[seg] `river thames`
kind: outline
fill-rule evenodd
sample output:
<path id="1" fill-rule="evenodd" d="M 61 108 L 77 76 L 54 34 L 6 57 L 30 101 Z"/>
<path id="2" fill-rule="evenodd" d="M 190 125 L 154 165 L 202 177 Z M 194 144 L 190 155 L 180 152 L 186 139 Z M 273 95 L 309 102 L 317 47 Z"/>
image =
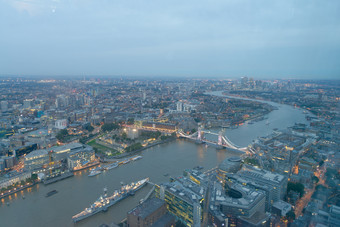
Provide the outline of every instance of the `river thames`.
<path id="1" fill-rule="evenodd" d="M 0 226 L 98 226 L 104 223 L 108 224 L 113 222 L 118 223 L 125 218 L 127 212 L 138 204 L 139 200 L 145 196 L 151 188 L 151 186 L 147 186 L 138 191 L 134 197 L 129 197 L 110 208 L 107 212 L 97 214 L 76 224 L 72 223 L 72 216 L 83 210 L 96 200 L 102 194 L 104 186 L 108 188 L 108 194 L 113 193 L 114 189 L 119 189 L 121 182 L 128 183 L 149 177 L 151 182 L 158 183 L 168 181 L 169 176 L 174 176 L 181 175 L 184 169 L 192 168 L 199 165 L 204 167 L 203 171 L 216 167 L 221 162 L 226 158 L 241 154 L 232 152 L 228 150 L 217 150 L 213 147 L 202 145 L 198 145 L 188 141 L 178 139 L 176 141 L 156 146 L 148 149 L 141 152 L 142 159 L 119 167 L 103 173 L 94 177 L 88 177 L 88 170 L 77 172 L 75 176 L 47 186 L 40 184 L 10 196 L 1 200 L 0 205 Z M 235 129 L 226 129 L 225 134 L 234 144 L 241 146 L 247 146 L 256 138 L 270 134 L 274 128 L 280 129 L 284 129 L 297 123 L 307 123 L 302 110 L 286 105 L 268 102 L 278 108 L 267 115 L 268 119 L 250 124 L 245 124 Z M 46 193 L 52 190 L 57 190 L 58 193 L 50 197 L 45 197 Z M 213 92 L 214 95 L 222 95 L 221 92 Z M 5 205 L 8 201 L 9 206 Z"/>

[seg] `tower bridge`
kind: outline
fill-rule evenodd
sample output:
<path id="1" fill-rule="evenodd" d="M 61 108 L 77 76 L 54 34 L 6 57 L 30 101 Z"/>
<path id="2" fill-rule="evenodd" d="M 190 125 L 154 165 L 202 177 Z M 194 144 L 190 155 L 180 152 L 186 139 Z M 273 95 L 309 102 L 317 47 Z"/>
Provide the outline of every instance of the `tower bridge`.
<path id="1" fill-rule="evenodd" d="M 250 147 L 241 147 L 231 142 L 229 138 L 225 135 L 223 135 L 223 131 L 222 129 L 219 133 L 208 131 L 210 130 L 204 130 L 200 127 L 197 132 L 194 133 L 189 135 L 185 133 L 181 130 L 178 131 L 179 136 L 185 138 L 196 141 L 198 143 L 205 143 L 209 145 L 209 144 L 215 146 L 219 148 L 229 148 L 247 153 L 255 153 L 253 149 Z M 217 136 L 217 141 L 210 140 L 205 137 L 206 134 L 209 134 Z"/>

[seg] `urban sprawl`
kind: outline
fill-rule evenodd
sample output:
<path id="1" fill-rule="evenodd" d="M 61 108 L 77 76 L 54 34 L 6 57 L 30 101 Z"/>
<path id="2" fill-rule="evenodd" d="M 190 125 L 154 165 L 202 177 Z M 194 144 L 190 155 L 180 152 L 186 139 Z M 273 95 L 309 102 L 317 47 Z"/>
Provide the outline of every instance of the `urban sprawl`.
<path id="1" fill-rule="evenodd" d="M 123 199 L 148 182 L 153 186 L 147 198 L 127 213 L 126 218 L 120 223 L 108 223 L 102 226 L 127 226 L 131 227 L 154 226 L 331 226 L 339 226 L 340 220 L 340 145 L 340 117 L 339 113 L 340 81 L 294 80 L 256 80 L 246 77 L 238 79 L 213 80 L 197 79 L 171 79 L 167 80 L 107 78 L 53 79 L 1 78 L 0 83 L 1 96 L 0 139 L 0 196 L 2 205 L 11 206 L 5 199 L 37 184 L 50 184 L 71 177 L 78 171 L 89 169 L 92 176 L 142 158 L 142 151 L 159 144 L 182 140 L 195 143 L 199 146 L 211 146 L 240 153 L 239 157 L 229 157 L 212 169 L 206 170 L 199 166 L 186 169 L 181 176 L 169 176 L 169 181 L 157 184 L 148 179 L 126 186 L 124 190 L 110 197 L 105 195 L 80 214 L 74 220 L 79 221 L 107 208 L 106 201 L 110 206 L 116 203 L 115 198 Z M 226 137 L 223 130 L 229 130 L 262 121 L 268 124 L 267 115 L 277 108 L 264 100 L 299 108 L 305 115 L 307 124 L 297 123 L 282 129 L 274 129 L 269 135 L 255 139 L 247 147 L 239 147 Z M 212 140 L 208 133 L 214 134 L 217 139 Z M 45 196 L 52 196 L 57 191 L 52 191 Z M 214 92 L 222 92 L 219 97 Z"/>

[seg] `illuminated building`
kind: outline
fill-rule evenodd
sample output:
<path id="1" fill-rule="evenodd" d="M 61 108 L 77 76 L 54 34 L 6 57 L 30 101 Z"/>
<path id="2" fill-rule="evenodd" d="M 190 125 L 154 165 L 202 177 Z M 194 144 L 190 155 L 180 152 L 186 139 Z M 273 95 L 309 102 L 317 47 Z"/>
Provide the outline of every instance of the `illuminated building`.
<path id="1" fill-rule="evenodd" d="M 94 159 L 94 153 L 91 147 L 78 143 L 71 143 L 62 146 L 58 146 L 52 147 L 48 149 L 35 150 L 28 154 L 24 158 L 24 164 L 26 169 L 33 170 L 41 169 L 48 164 L 53 160 L 53 162 L 59 162 L 66 159 L 70 156 L 70 161 L 68 164 L 73 167 L 79 166 L 78 163 L 80 164 Z"/>
<path id="2" fill-rule="evenodd" d="M 184 177 L 179 177 L 174 181 L 170 183 L 165 183 L 160 186 L 156 187 L 156 194 L 158 198 L 164 199 L 167 205 L 169 212 L 176 216 L 182 223 L 188 226 L 196 227 L 201 225 L 201 221 L 202 213 L 201 205 L 203 201 L 203 194 L 206 192 L 203 188 Z"/>
<path id="3" fill-rule="evenodd" d="M 206 175 L 197 170 L 187 169 L 189 170 L 185 170 L 183 174 L 186 178 L 187 177 L 193 182 L 199 185 L 200 185 L 202 181 L 206 180 Z"/>
<path id="4" fill-rule="evenodd" d="M 217 173 L 217 178 L 224 183 L 226 179 L 227 174 L 230 173 L 235 173 L 240 170 L 241 166 L 242 160 L 240 157 L 236 156 L 235 157 L 231 157 L 226 159 L 218 166 Z"/>
<path id="5" fill-rule="evenodd" d="M 278 201 L 283 198 L 286 192 L 287 185 L 288 179 L 286 176 L 276 173 L 254 167 L 248 166 L 248 165 L 243 167 L 241 171 L 239 171 L 236 175 L 242 179 L 246 180 L 256 188 L 266 191 L 267 197 L 267 208 L 271 207 L 274 202 Z"/>
<path id="6" fill-rule="evenodd" d="M 95 153 L 91 146 L 87 146 L 83 148 L 85 149 L 80 149 L 73 151 L 68 155 L 67 160 L 68 168 L 72 170 L 79 169 L 86 165 L 87 164 L 93 162 L 95 159 Z"/>
<path id="7" fill-rule="evenodd" d="M 24 159 L 24 161 L 25 169 L 32 170 L 39 169 L 49 162 L 48 150 L 42 149 L 41 150 L 37 150 L 33 151 L 25 156 Z"/>
<path id="8" fill-rule="evenodd" d="M 261 217 L 261 223 L 264 222 L 266 223 L 269 217 L 265 212 L 265 195 L 263 191 L 259 191 L 246 185 L 241 184 L 237 182 L 233 182 L 227 181 L 224 187 L 220 182 L 215 182 L 211 193 L 210 204 L 210 220 L 212 223 L 219 224 L 219 226 L 241 226 L 238 224 L 242 222 L 240 218 L 244 218 L 250 222 L 246 225 L 240 225 L 243 226 L 258 226 L 252 224 L 259 221 L 254 221 L 257 217 Z"/>
<path id="9" fill-rule="evenodd" d="M 31 172 L 24 172 L 20 173 L 16 172 L 14 173 L 9 175 L 8 177 L 1 180 L 0 181 L 0 189 L 6 187 L 10 186 L 14 184 L 25 180 L 31 177 Z"/>

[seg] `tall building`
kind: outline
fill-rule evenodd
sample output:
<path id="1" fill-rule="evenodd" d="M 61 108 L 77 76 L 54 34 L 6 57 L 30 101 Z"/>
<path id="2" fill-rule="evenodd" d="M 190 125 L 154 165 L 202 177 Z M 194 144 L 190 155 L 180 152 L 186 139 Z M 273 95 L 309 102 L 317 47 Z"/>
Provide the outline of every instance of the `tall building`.
<path id="1" fill-rule="evenodd" d="M 67 107 L 69 104 L 69 97 L 68 97 L 64 95 L 57 95 L 55 102 L 56 108 L 60 108 Z"/>
<path id="2" fill-rule="evenodd" d="M 44 149 L 40 149 L 42 150 L 37 150 L 33 151 L 25 156 L 24 159 L 24 161 L 25 169 L 32 170 L 40 169 L 41 168 L 49 162 L 49 158 L 48 151 Z"/>
<path id="3" fill-rule="evenodd" d="M 181 181 L 178 178 L 174 181 L 169 183 L 165 183 L 160 186 L 156 187 L 156 196 L 162 199 L 166 202 L 169 212 L 176 216 L 182 223 L 188 226 L 199 227 L 201 226 L 202 212 L 201 205 L 203 201 L 203 196 L 204 192 L 203 188 L 194 183 L 188 179 L 182 176 Z M 196 192 L 195 188 L 201 191 L 202 193 Z"/>
<path id="4" fill-rule="evenodd" d="M 259 189 L 265 190 L 267 195 L 267 207 L 270 208 L 273 204 L 275 202 L 283 199 L 286 192 L 288 180 L 286 176 L 276 173 L 271 172 L 266 170 L 260 169 L 246 165 L 245 164 L 241 171 L 239 171 L 236 175 L 248 181 L 255 187 Z"/>
<path id="5" fill-rule="evenodd" d="M 156 197 L 149 199 L 144 202 L 136 207 L 129 211 L 127 215 L 127 223 L 128 227 L 142 227 L 159 226 L 170 227 L 175 225 L 175 218 L 169 214 L 167 210 L 166 203 L 162 200 Z"/>
<path id="6" fill-rule="evenodd" d="M 179 101 L 178 101 L 176 105 L 177 105 L 177 106 L 176 110 L 180 112 L 184 111 L 183 110 L 183 102 Z"/>
<path id="7" fill-rule="evenodd" d="M 31 108 L 33 105 L 33 99 L 25 99 L 23 102 L 23 108 L 28 109 L 26 108 Z"/>
<path id="8" fill-rule="evenodd" d="M 93 149 L 89 146 L 84 145 L 79 143 L 72 143 L 61 146 L 50 147 L 47 151 L 46 149 L 36 150 L 28 154 L 24 157 L 24 161 L 25 169 L 37 171 L 45 167 L 52 159 L 54 163 L 63 160 L 67 160 L 69 157 L 68 164 L 71 169 L 80 166 L 78 165 L 83 165 L 87 162 L 93 161 L 94 157 L 94 153 Z"/>
<path id="9" fill-rule="evenodd" d="M 63 129 L 67 128 L 67 120 L 66 119 L 62 119 L 60 120 L 56 120 L 55 123 L 55 128 L 59 129 Z"/>
<path id="10" fill-rule="evenodd" d="M 1 111 L 4 112 L 8 111 L 8 102 L 6 101 L 1 101 Z"/>
<path id="11" fill-rule="evenodd" d="M 328 223 L 329 221 L 329 226 L 334 227 L 338 227 L 340 222 L 340 207 L 338 206 L 332 205 L 330 208 L 329 212 L 329 216 Z"/>
<path id="12" fill-rule="evenodd" d="M 231 181 L 228 180 L 223 186 L 219 181 L 214 182 L 211 192 L 210 203 L 210 219 L 213 224 L 221 226 L 225 225 L 226 226 L 254 226 L 253 223 L 258 222 L 256 217 L 260 217 L 261 223 L 266 223 L 269 218 L 265 211 L 265 197 L 264 192 L 258 191 L 254 188 L 252 188 L 239 182 Z M 242 222 L 240 218 L 248 219 L 248 224 L 241 225 L 237 224 Z"/>
<path id="13" fill-rule="evenodd" d="M 223 162 L 222 161 L 218 167 L 217 172 L 217 178 L 224 183 L 226 180 L 227 174 L 234 173 L 235 173 L 240 170 L 242 162 L 242 160 L 240 157 L 236 156 L 228 158 L 226 158 Z"/>
<path id="14" fill-rule="evenodd" d="M 92 147 L 88 146 L 86 146 L 82 149 L 76 149 L 76 150 L 69 153 L 67 157 L 68 168 L 72 170 L 76 170 L 81 168 L 87 164 L 93 162 L 95 159 L 95 153 Z"/>

